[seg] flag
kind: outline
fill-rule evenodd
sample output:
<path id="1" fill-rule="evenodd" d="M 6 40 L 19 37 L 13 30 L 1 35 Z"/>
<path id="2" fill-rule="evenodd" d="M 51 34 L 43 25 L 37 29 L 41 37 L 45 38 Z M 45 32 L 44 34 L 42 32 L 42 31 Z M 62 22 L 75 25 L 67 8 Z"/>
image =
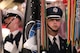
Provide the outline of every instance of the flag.
<path id="1" fill-rule="evenodd" d="M 36 37 L 37 33 L 37 30 L 40 29 L 40 20 L 36 20 L 35 22 L 34 20 L 34 23 L 30 21 L 32 23 L 30 23 L 26 26 L 29 27 L 27 26 L 32 25 L 30 28 L 27 41 L 25 42 L 24 46 L 28 48 L 26 49 L 29 49 L 33 51 L 37 50 L 37 39 L 36 41 L 37 35 Z M 27 28 L 27 29 L 28 29 L 29 28 Z"/>
<path id="2" fill-rule="evenodd" d="M 75 34 L 74 36 L 75 30 L 75 25 L 76 13 L 76 0 L 72 0 L 72 5 L 73 3 L 72 7 L 73 11 L 72 9 L 72 16 L 71 14 L 72 18 L 71 16 L 72 22 L 72 37 L 73 47 L 75 44 L 74 40 Z"/>
<path id="3" fill-rule="evenodd" d="M 75 27 L 75 38 L 76 42 L 75 40 L 76 44 L 76 48 L 78 48 L 80 45 L 80 32 L 79 34 L 80 28 L 80 15 L 79 17 L 80 13 L 79 14 L 80 10 L 80 6 L 79 8 L 80 4 L 80 1 L 78 0 L 76 2 L 76 14 Z"/>
<path id="4" fill-rule="evenodd" d="M 63 0 L 64 5 L 67 5 L 68 1 L 67 3 L 68 0 Z"/>
<path id="5" fill-rule="evenodd" d="M 75 34 L 74 36 L 75 32 L 75 24 L 76 12 L 76 0 L 71 0 L 71 5 L 72 3 L 71 8 L 71 43 L 72 47 L 71 50 L 72 48 L 72 53 L 73 53 L 75 44 L 75 38 L 74 40 Z"/>
<path id="6" fill-rule="evenodd" d="M 71 0 L 67 0 L 67 4 L 68 2 L 66 9 L 66 28 L 67 40 L 67 44 L 66 42 L 67 46 L 66 53 L 70 53 L 71 52 L 71 48 L 70 37 L 70 33 L 71 29 L 70 31 L 71 21 Z"/>
<path id="7" fill-rule="evenodd" d="M 40 30 L 40 24 L 41 26 L 40 21 L 40 1 L 38 0 L 30 0 L 26 1 L 28 2 L 26 7 L 27 9 L 25 10 L 27 10 L 25 14 L 26 18 L 25 16 L 26 20 L 25 22 L 26 22 L 24 29 L 25 27 L 25 30 L 24 37 L 26 41 L 24 41 L 24 48 L 31 50 L 33 53 L 37 52 L 38 48 L 37 49 L 37 44 L 40 44 L 38 43 L 37 43 L 40 37 L 39 35 L 40 33 L 39 34 Z M 38 35 L 39 38 L 37 38 Z"/>
<path id="8" fill-rule="evenodd" d="M 67 28 L 68 28 L 67 33 L 68 37 L 67 40 L 68 38 L 67 43 L 68 51 L 66 52 L 71 53 L 76 52 L 76 50 L 74 46 L 75 46 L 75 44 L 74 40 L 76 40 L 74 38 L 75 34 L 74 36 L 75 28 L 75 17 L 76 13 L 75 15 L 76 11 L 75 12 L 76 8 L 76 0 L 68 0 L 68 14 L 67 25 L 68 23 Z"/>
<path id="9" fill-rule="evenodd" d="M 79 6 L 78 1 L 76 1 L 76 13 L 75 24 L 75 45 L 77 50 L 79 43 L 79 20 L 78 15 L 79 17 L 78 13 L 79 11 L 78 6 L 78 4 Z"/>

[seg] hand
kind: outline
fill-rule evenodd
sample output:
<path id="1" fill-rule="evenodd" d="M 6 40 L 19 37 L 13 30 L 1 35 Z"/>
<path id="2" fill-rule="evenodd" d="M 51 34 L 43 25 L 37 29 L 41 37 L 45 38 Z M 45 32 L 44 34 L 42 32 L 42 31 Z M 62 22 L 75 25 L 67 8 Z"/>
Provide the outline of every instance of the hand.
<path id="1" fill-rule="evenodd" d="M 4 46 L 4 49 L 9 52 L 12 52 L 14 45 L 12 43 L 8 42 L 6 42 Z"/>

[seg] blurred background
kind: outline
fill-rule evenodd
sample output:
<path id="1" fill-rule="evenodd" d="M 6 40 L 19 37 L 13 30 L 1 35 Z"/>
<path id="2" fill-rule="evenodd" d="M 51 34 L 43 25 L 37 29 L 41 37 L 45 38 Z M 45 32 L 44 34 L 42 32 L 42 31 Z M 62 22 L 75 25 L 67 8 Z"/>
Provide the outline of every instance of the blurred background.
<path id="1" fill-rule="evenodd" d="M 3 16 L 1 14 L 4 14 L 5 16 L 6 10 L 11 9 L 18 10 L 22 12 L 25 17 L 25 11 L 27 0 L 0 0 L 0 9 L 1 9 L 0 13 L 0 44 L 1 42 L 3 40 L 5 40 L 3 39 L 7 36 L 6 35 L 10 33 L 9 29 L 6 29 L 4 25 L 3 26 L 2 21 L 1 18 L 2 20 L 1 16 Z M 63 11 L 63 21 L 60 29 L 60 33 L 63 38 L 67 38 L 68 40 L 68 33 L 67 29 L 68 31 L 67 24 L 68 24 L 67 21 L 69 15 L 68 14 L 67 10 L 69 9 L 68 6 L 68 0 L 46 0 L 46 4 L 47 8 L 52 6 L 56 6 L 60 7 Z M 80 31 L 79 33 L 80 29 L 80 0 L 76 0 L 76 3 L 71 4 L 76 6 L 75 10 L 76 9 L 75 11 L 78 13 L 75 13 L 75 18 L 76 16 L 75 23 L 74 31 L 75 29 L 74 34 L 74 39 L 76 43 L 75 42 L 76 48 L 80 47 Z M 71 34 L 71 38 L 69 39 L 72 39 L 72 32 Z M 71 31 L 73 28 L 72 27 L 74 26 L 71 26 Z M 23 28 L 20 28 L 21 32 Z M 0 49 L 1 47 L 1 43 L 0 45 Z M 73 2 L 73 0 L 70 1 Z M 71 15 L 72 17 L 74 16 L 72 15 Z M 73 14 L 72 11 L 71 13 Z M 73 9 L 73 11 L 74 11 L 74 10 Z M 23 17 L 23 19 L 24 19 L 24 18 Z M 2 38 L 2 37 L 3 37 L 4 38 Z M 1 52 L 1 49 L 0 50 Z"/>

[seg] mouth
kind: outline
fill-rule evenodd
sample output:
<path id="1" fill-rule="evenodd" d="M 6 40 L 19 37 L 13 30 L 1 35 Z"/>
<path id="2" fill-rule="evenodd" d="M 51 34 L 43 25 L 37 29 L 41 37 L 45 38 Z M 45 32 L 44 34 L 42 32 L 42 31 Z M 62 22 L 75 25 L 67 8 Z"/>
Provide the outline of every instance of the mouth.
<path id="1" fill-rule="evenodd" d="M 59 28 L 57 26 L 53 26 L 53 29 L 56 30 Z"/>

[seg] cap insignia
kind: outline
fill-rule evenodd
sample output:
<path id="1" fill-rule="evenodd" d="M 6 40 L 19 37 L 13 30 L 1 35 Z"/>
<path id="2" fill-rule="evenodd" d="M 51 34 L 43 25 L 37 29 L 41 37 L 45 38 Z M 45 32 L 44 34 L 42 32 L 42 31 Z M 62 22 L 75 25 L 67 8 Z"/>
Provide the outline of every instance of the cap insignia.
<path id="1" fill-rule="evenodd" d="M 58 11 L 58 9 L 57 8 L 53 8 L 53 12 L 57 13 Z"/>

